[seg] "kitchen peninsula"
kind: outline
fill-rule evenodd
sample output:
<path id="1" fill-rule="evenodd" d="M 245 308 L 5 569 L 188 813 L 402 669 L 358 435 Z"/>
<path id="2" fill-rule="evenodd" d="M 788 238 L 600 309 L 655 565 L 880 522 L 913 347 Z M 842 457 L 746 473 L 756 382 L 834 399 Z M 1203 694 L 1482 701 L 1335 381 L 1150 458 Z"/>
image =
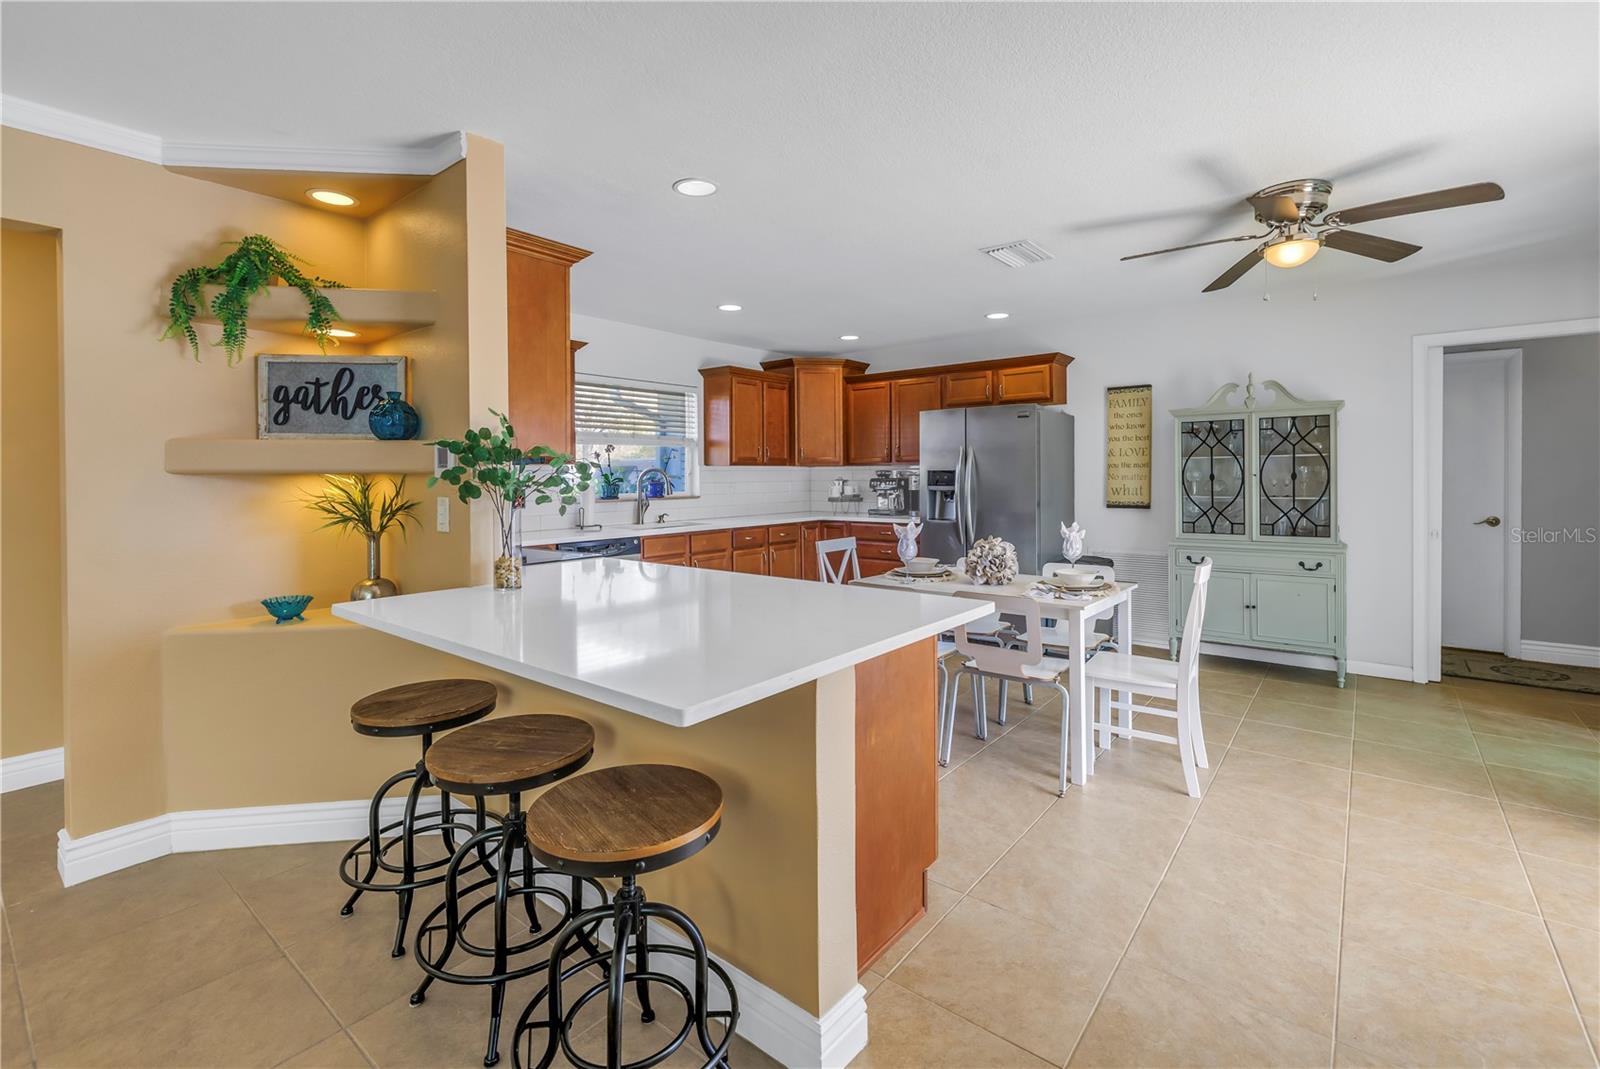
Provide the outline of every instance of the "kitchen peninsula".
<path id="1" fill-rule="evenodd" d="M 582 717 L 596 728 L 596 766 L 648 760 L 682 764 L 711 774 L 726 792 L 726 810 L 718 841 L 686 863 L 650 876 L 650 897 L 679 905 L 698 920 L 714 954 L 804 1014 L 818 1046 L 801 1054 L 793 1036 L 763 1035 L 760 1016 L 747 1017 L 746 1037 L 779 1058 L 842 1066 L 866 1038 L 858 972 L 923 913 L 924 872 L 936 855 L 937 827 L 934 745 L 934 636 L 989 611 L 982 600 L 861 589 L 619 559 L 588 559 L 529 568 L 520 591 L 460 588 L 334 606 L 336 616 L 516 677 L 505 713 L 560 712 Z"/>

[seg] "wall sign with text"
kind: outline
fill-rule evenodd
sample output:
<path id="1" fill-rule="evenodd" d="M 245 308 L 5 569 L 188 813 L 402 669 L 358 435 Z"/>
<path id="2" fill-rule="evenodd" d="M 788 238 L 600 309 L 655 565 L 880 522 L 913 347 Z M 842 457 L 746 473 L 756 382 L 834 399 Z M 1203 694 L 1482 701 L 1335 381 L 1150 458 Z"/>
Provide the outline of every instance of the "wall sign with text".
<path id="1" fill-rule="evenodd" d="M 370 410 L 390 392 L 398 392 L 408 401 L 408 358 L 403 356 L 374 356 L 274 355 L 262 354 L 257 356 L 258 438 L 306 438 L 310 437 L 373 438 L 368 421 Z"/>
<path id="2" fill-rule="evenodd" d="M 1106 456 L 1105 503 L 1108 508 L 1151 508 L 1152 386 L 1148 384 L 1106 388 Z"/>

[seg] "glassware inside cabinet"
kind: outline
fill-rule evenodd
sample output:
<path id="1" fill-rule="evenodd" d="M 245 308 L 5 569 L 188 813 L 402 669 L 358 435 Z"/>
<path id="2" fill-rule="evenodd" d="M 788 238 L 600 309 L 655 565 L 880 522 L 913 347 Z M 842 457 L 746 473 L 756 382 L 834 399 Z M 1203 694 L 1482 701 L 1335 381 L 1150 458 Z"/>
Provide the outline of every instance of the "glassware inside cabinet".
<path id="1" fill-rule="evenodd" d="M 1180 483 L 1181 527 L 1183 533 L 1244 536 L 1247 532 L 1245 513 L 1245 432 L 1243 419 L 1183 421 L 1180 426 Z"/>
<path id="2" fill-rule="evenodd" d="M 1332 538 L 1331 452 L 1332 440 L 1331 414 L 1323 414 L 1261 418 L 1258 424 L 1258 533 L 1263 536 Z"/>

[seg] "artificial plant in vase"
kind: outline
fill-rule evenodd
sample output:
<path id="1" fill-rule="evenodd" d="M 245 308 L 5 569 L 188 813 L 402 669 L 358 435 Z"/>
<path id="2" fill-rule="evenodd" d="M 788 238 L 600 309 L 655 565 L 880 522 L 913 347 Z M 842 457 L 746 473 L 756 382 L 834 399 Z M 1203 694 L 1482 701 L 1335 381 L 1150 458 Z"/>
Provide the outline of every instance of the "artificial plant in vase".
<path id="1" fill-rule="evenodd" d="M 604 447 L 604 457 L 598 449 L 591 456 L 595 462 L 594 473 L 599 483 L 598 497 L 602 500 L 614 500 L 619 498 L 625 481 L 625 476 L 614 469 L 611 458 L 616 446 L 609 444 Z"/>
<path id="2" fill-rule="evenodd" d="M 169 322 L 161 338 L 183 337 L 190 346 L 197 362 L 200 358 L 199 338 L 192 319 L 200 313 L 204 285 L 219 285 L 223 289 L 209 302 L 209 309 L 223 327 L 220 342 L 231 367 L 243 358 L 248 325 L 249 301 L 262 290 L 279 282 L 295 287 L 306 297 L 308 308 L 306 328 L 325 353 L 328 343 L 338 344 L 329 332 L 340 317 L 332 302 L 320 289 L 344 288 L 342 283 L 303 273 L 298 265 L 305 261 L 281 248 L 271 239 L 257 233 L 232 244 L 236 247 L 218 264 L 187 269 L 172 281 L 169 302 Z"/>
<path id="3" fill-rule="evenodd" d="M 404 498 L 405 476 L 391 482 L 392 490 L 386 496 L 379 493 L 376 480 L 368 475 L 327 475 L 327 486 L 305 498 L 306 507 L 326 518 L 320 529 L 332 528 L 361 535 L 367 542 L 368 576 L 353 586 L 351 600 L 363 600 L 399 594 L 398 584 L 381 575 L 381 538 L 390 528 L 398 528 L 403 538 L 406 533 L 405 522 L 419 523 L 415 514 L 418 501 Z"/>
<path id="4" fill-rule="evenodd" d="M 502 590 L 521 587 L 521 558 L 514 534 L 516 510 L 529 504 L 540 505 L 558 501 L 560 514 L 577 502 L 577 495 L 589 487 L 592 465 L 539 445 L 524 451 L 516 447 L 514 427 L 505 415 L 491 409 L 499 428 L 468 429 L 460 440 L 442 440 L 432 443 L 447 450 L 455 462 L 428 481 L 430 486 L 442 480 L 457 488 L 458 498 L 466 505 L 481 498 L 489 501 L 495 512 L 500 540 L 500 553 L 494 565 L 494 586 Z"/>

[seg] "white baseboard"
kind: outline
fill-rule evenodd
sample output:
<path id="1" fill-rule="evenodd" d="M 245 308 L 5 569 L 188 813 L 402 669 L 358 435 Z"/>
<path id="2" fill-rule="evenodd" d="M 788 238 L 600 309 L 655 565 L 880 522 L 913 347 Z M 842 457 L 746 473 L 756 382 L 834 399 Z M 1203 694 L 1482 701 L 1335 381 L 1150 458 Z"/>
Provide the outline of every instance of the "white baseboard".
<path id="1" fill-rule="evenodd" d="M 1334 657 L 1208 642 L 1201 641 L 1202 653 L 1272 664 L 1334 671 L 1336 663 Z M 1412 681 L 1411 667 L 1384 663 L 1351 660 L 1346 662 L 1349 674 L 1374 676 L 1405 681 Z"/>
<path id="2" fill-rule="evenodd" d="M 1600 647 L 1537 641 L 1522 639 L 1520 645 L 1520 656 L 1523 660 L 1579 667 L 1600 667 Z"/>
<path id="3" fill-rule="evenodd" d="M 0 793 L 23 789 L 64 779 L 64 750 L 60 746 L 56 748 L 18 755 L 0 760 Z"/>
<path id="4" fill-rule="evenodd" d="M 58 835 L 58 870 L 66 887 L 172 853 L 328 841 L 353 841 L 367 833 L 369 800 L 330 802 L 171 813 L 74 839 L 63 828 Z M 733 980 L 740 999 L 739 1034 L 785 1066 L 795 1069 L 842 1069 L 867 1045 L 866 991 L 858 984 L 820 1017 L 811 1014 L 731 964 L 718 958 Z M 687 958 L 662 955 L 651 965 L 693 986 L 692 965 Z M 379 817 L 385 823 L 401 817 L 404 798 L 387 798 Z M 688 945 L 669 925 L 652 926 L 652 938 Z M 419 805 L 419 814 L 434 812 L 436 804 Z M 566 890 L 566 878 L 557 878 L 554 885 Z"/>
<path id="5" fill-rule="evenodd" d="M 63 828 L 58 835 L 58 872 L 67 887 L 171 853 L 357 839 L 366 833 L 370 799 L 332 802 L 170 813 L 74 839 Z M 384 802 L 379 818 L 385 823 L 401 818 L 404 798 L 388 798 Z M 434 804 L 419 805 L 419 815 L 434 811 Z"/>
<path id="6" fill-rule="evenodd" d="M 1348 661 L 1347 669 L 1350 673 L 1362 676 L 1372 676 L 1408 682 L 1414 681 L 1411 666 L 1389 664 L 1380 662 L 1355 661 Z"/>

